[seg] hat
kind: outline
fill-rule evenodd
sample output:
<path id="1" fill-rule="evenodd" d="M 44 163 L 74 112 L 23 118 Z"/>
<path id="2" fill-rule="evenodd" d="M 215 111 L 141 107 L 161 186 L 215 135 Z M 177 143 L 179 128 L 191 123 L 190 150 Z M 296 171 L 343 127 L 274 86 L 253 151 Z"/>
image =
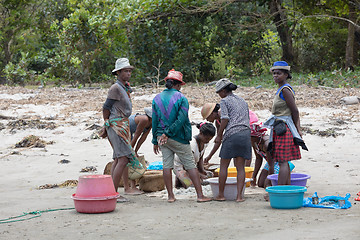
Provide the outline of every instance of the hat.
<path id="1" fill-rule="evenodd" d="M 145 114 L 150 118 L 152 118 L 152 108 L 150 107 L 146 107 L 145 109 L 144 107 Z"/>
<path id="2" fill-rule="evenodd" d="M 213 111 L 216 105 L 216 103 L 205 103 L 201 110 L 201 114 L 203 118 L 204 119 L 205 119 L 210 116 L 210 115 Z"/>
<path id="3" fill-rule="evenodd" d="M 216 87 L 215 85 L 216 91 L 217 94 L 218 92 L 232 83 L 229 79 L 225 78 L 223 78 L 216 82 Z"/>
<path id="4" fill-rule="evenodd" d="M 286 70 L 290 71 L 290 67 L 287 62 L 283 61 L 276 61 L 275 63 L 274 61 L 273 67 L 270 68 L 270 71 L 272 71 L 276 69 L 279 69 Z"/>
<path id="5" fill-rule="evenodd" d="M 183 74 L 181 72 L 177 71 L 176 71 L 173 69 L 169 71 L 167 77 L 165 77 L 164 81 L 165 79 L 165 81 L 169 79 L 175 80 L 181 82 L 181 85 L 185 85 L 185 82 L 181 79 L 183 78 Z"/>
<path id="6" fill-rule="evenodd" d="M 129 68 L 133 69 L 134 67 L 130 65 L 129 60 L 126 58 L 121 58 L 117 59 L 115 64 L 115 68 L 112 72 L 113 75 L 116 75 L 116 72 L 123 69 L 128 68 Z"/>

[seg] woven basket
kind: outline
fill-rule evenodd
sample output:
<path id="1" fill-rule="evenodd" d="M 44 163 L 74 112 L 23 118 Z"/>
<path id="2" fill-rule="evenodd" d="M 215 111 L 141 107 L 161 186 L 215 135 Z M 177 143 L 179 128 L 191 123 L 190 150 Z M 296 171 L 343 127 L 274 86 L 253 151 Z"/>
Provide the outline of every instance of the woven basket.
<path id="1" fill-rule="evenodd" d="M 139 181 L 139 189 L 145 192 L 151 192 L 160 191 L 165 189 L 165 186 L 163 178 L 163 174 L 162 170 L 147 170 Z"/>

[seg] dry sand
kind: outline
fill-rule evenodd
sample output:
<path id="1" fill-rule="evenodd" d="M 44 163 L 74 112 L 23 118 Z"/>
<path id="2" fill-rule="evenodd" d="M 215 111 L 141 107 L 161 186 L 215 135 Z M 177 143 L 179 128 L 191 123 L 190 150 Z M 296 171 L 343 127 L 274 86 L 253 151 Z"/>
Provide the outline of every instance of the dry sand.
<path id="1" fill-rule="evenodd" d="M 355 202 L 356 193 L 360 192 L 360 162 L 358 156 L 360 152 L 360 117 L 359 104 L 346 106 L 339 104 L 340 98 L 347 96 L 360 96 L 359 89 L 345 89 L 311 88 L 304 86 L 295 87 L 298 107 L 301 113 L 301 123 L 304 128 L 304 140 L 309 148 L 308 152 L 302 150 L 302 160 L 293 162 L 296 166 L 294 171 L 312 175 L 305 196 L 310 196 L 316 191 L 320 196 L 352 194 L 350 200 L 353 206 L 346 210 L 338 210 L 307 208 L 292 210 L 273 210 L 268 202 L 263 201 L 264 189 L 256 188 L 247 188 L 245 192 L 246 201 L 242 204 L 231 201 L 224 202 L 196 203 L 194 194 L 183 191 L 177 192 L 178 201 L 172 204 L 167 203 L 164 192 L 134 196 L 127 196 L 130 201 L 126 203 L 118 203 L 115 212 L 103 214 L 81 214 L 73 210 L 62 210 L 42 213 L 41 217 L 19 222 L 0 224 L 0 239 L 187 239 L 353 239 L 359 239 L 360 230 L 360 202 Z M 67 180 L 76 180 L 83 174 L 102 174 L 105 165 L 111 160 L 112 152 L 107 140 L 90 138 L 95 130 L 86 130 L 94 124 L 102 125 L 101 108 L 106 97 L 107 89 L 65 89 L 59 88 L 30 90 L 18 87 L 13 88 L 2 86 L 0 90 L 0 173 L 1 179 L 0 220 L 27 212 L 74 207 L 71 195 L 76 192 L 76 187 L 61 187 L 49 189 L 37 189 L 44 184 L 60 184 Z M 262 122 L 271 115 L 269 111 L 275 89 L 239 88 L 235 93 L 245 98 L 250 108 L 257 113 Z M 187 86 L 183 90 L 191 105 L 190 116 L 192 122 L 201 122 L 200 107 L 207 101 L 215 102 L 220 100 L 211 87 Z M 143 108 L 151 105 L 152 97 L 162 89 L 139 89 L 133 93 L 134 112 L 141 112 Z M 32 134 L 41 138 L 46 147 L 40 148 L 14 148 L 15 144 Z M 149 162 L 162 160 L 152 152 L 151 137 L 148 137 L 140 151 Z M 79 172 L 85 167 L 94 167 L 98 170 L 94 172 Z M 220 159 L 216 156 L 210 161 L 217 164 Z M 204 191 L 211 194 L 208 187 L 204 187 Z"/>

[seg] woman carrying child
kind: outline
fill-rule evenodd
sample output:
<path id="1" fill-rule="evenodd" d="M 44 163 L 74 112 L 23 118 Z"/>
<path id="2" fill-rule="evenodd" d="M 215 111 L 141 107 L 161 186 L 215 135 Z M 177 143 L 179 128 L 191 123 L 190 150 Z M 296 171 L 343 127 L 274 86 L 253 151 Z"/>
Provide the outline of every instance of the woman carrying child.
<path id="1" fill-rule="evenodd" d="M 284 61 L 276 61 L 270 70 L 272 73 L 274 81 L 278 84 L 278 89 L 275 96 L 272 108 L 272 116 L 263 125 L 272 129 L 270 135 L 270 141 L 268 149 L 271 153 L 274 161 L 279 163 L 278 185 L 290 185 L 291 181 L 290 174 L 290 167 L 288 162 L 292 160 L 297 160 L 301 158 L 299 144 L 303 149 L 308 150 L 302 138 L 300 123 L 299 112 L 295 102 L 294 92 L 292 88 L 288 83 L 287 80 L 292 78 L 290 71 L 290 66 Z"/>
<path id="2" fill-rule="evenodd" d="M 222 99 L 220 102 L 221 116 L 221 121 L 215 142 L 216 143 L 222 142 L 220 154 L 219 189 L 219 193 L 214 200 L 225 201 L 224 192 L 227 175 L 228 167 L 231 159 L 234 158 L 234 164 L 237 170 L 237 196 L 236 201 L 241 202 L 245 200 L 242 191 L 245 186 L 245 159 L 251 159 L 251 142 L 249 120 L 249 111 L 248 106 L 244 99 L 233 94 L 232 90 L 237 90 L 237 86 L 228 79 L 224 78 L 219 80 L 216 84 L 216 91 Z"/>
<path id="3" fill-rule="evenodd" d="M 195 161 L 201 180 L 207 178 L 207 174 L 204 168 L 203 162 L 203 158 L 204 154 L 209 142 L 216 134 L 216 130 L 212 123 L 201 123 L 196 125 L 199 130 L 199 134 L 194 136 L 190 144 Z M 186 188 L 192 184 L 191 180 L 180 161 L 179 157 L 175 154 L 174 163 L 174 168 L 173 170 L 176 176 L 176 181 L 175 186 L 179 186 L 178 181 Z"/>

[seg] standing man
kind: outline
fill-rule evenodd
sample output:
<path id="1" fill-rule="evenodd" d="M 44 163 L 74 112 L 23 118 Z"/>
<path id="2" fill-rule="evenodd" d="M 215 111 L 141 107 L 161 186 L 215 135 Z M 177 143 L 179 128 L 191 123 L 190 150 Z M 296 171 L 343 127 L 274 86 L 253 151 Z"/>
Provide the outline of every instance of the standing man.
<path id="1" fill-rule="evenodd" d="M 103 116 L 105 123 L 105 127 L 106 131 L 103 132 L 102 137 L 106 137 L 107 136 L 113 149 L 113 157 L 114 161 L 111 170 L 111 174 L 116 192 L 117 192 L 124 169 L 129 162 L 135 166 L 141 166 L 131 145 L 130 129 L 129 124 L 129 117 L 132 111 L 132 105 L 130 97 L 132 90 L 129 84 L 129 81 L 134 67 L 130 65 L 128 58 L 118 58 L 115 64 L 115 68 L 112 72 L 112 74 L 117 76 L 117 82 L 110 87 L 106 101 L 103 106 Z"/>
<path id="2" fill-rule="evenodd" d="M 185 169 L 188 173 L 197 193 L 197 202 L 204 202 L 211 201 L 211 199 L 204 196 L 202 190 L 199 175 L 191 149 L 190 142 L 192 135 L 191 125 L 188 116 L 189 103 L 185 96 L 180 92 L 181 86 L 186 83 L 182 80 L 182 73 L 171 69 L 165 79 L 166 83 L 166 89 L 155 97 L 152 104 L 153 113 L 152 118 L 153 138 L 152 142 L 154 145 L 153 149 L 155 154 L 159 154 L 159 147 L 162 151 L 163 165 L 163 176 L 168 195 L 168 202 L 172 202 L 176 201 L 173 191 L 172 178 L 172 170 L 174 167 L 174 154 L 176 153 Z"/>

